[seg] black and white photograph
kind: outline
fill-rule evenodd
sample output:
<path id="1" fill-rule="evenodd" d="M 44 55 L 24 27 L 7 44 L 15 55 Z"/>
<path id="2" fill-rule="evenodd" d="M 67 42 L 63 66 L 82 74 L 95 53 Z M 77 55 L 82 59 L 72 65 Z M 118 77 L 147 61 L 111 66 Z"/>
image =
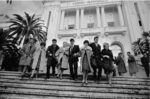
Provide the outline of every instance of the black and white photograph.
<path id="1" fill-rule="evenodd" d="M 0 0 L 0 99 L 150 99 L 150 24 L 150 0 Z"/>

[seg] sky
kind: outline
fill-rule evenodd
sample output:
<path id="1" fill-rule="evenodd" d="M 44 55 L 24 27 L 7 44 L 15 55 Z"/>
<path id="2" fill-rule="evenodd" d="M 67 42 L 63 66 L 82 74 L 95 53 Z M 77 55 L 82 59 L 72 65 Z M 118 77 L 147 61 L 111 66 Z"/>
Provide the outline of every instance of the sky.
<path id="1" fill-rule="evenodd" d="M 15 13 L 19 14 L 23 14 L 25 12 L 29 12 L 27 13 L 32 14 L 36 13 L 37 15 L 41 14 L 43 10 L 43 6 L 42 2 L 38 1 L 29 0 L 25 1 L 27 0 L 19 0 L 21 1 L 17 0 L 13 0 L 12 4 L 11 5 L 6 3 L 6 0 L 2 0 L 1 2 L 0 0 L 0 14 L 6 14 L 11 16 L 11 15 Z"/>

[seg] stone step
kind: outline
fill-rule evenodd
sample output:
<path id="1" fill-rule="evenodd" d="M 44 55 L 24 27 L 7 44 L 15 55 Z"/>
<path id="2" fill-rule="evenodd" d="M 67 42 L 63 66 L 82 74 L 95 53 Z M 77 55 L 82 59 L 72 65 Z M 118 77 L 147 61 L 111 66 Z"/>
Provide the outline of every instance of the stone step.
<path id="1" fill-rule="evenodd" d="M 121 79 L 119 78 L 123 79 L 127 79 L 132 80 L 132 79 L 137 80 L 141 80 L 141 79 L 146 81 L 150 81 L 150 78 L 144 77 L 146 78 L 143 78 L 139 77 L 141 78 L 137 77 L 139 78 L 127 76 L 118 76 L 116 77 L 112 77 L 115 79 Z M 6 71 L 0 71 L 0 75 L 21 75 L 22 72 Z M 69 74 L 64 74 L 64 76 L 68 76 L 69 78 Z M 45 76 L 45 73 L 40 73 L 40 74 Z M 91 77 L 93 75 L 91 74 L 88 76 Z M 79 75 L 79 77 L 82 77 L 82 75 Z"/>
<path id="2" fill-rule="evenodd" d="M 113 77 L 112 80 L 123 81 L 132 81 L 136 82 L 134 81 L 143 82 L 150 82 L 150 79 L 148 79 L 142 78 L 144 79 L 140 78 L 141 79 L 137 78 L 133 78 L 121 77 L 123 78 L 119 77 Z M 0 73 L 0 77 L 4 77 L 2 76 L 6 77 L 4 76 L 8 77 L 15 76 L 13 77 L 18 77 L 22 74 L 12 74 Z M 44 75 L 42 74 L 40 74 L 39 77 L 40 78 L 45 78 L 45 73 Z M 64 75 L 63 78 L 68 79 L 69 79 L 69 75 Z M 81 74 L 78 78 L 79 79 L 81 80 L 82 78 Z M 89 76 L 89 79 L 92 80 L 93 79 L 92 76 Z M 53 77 L 50 78 L 53 79 Z M 105 79 L 105 77 L 102 78 Z"/>
<path id="3" fill-rule="evenodd" d="M 21 80 L 17 79 L 19 80 L 13 79 L 0 79 L 0 83 L 8 83 L 12 84 L 10 83 L 14 84 L 12 83 L 19 84 L 29 84 L 40 85 L 44 85 L 51 86 L 49 85 L 56 86 L 70 86 L 77 87 L 81 87 L 81 80 L 80 82 L 78 81 L 72 81 L 68 82 L 70 81 L 66 82 L 68 81 L 64 82 L 66 81 L 61 82 L 63 81 L 59 81 L 43 80 Z M 98 83 L 94 82 L 90 82 L 88 83 L 88 87 L 95 88 L 112 88 L 125 89 L 129 89 L 144 90 L 150 90 L 150 86 L 143 85 L 133 86 L 132 84 L 128 85 L 124 84 L 114 84 L 114 82 L 111 86 L 109 85 L 108 85 L 106 81 L 105 81 Z"/>
<path id="4" fill-rule="evenodd" d="M 0 99 L 84 99 L 82 98 L 77 98 L 63 97 L 59 97 L 55 96 L 55 97 L 50 96 L 46 96 L 34 95 L 30 95 L 16 94 L 2 94 L 1 96 L 0 94 Z"/>
<path id="5" fill-rule="evenodd" d="M 97 92 L 102 93 L 114 93 L 129 94 L 135 94 L 142 95 L 146 95 L 150 94 L 149 90 L 150 92 L 150 90 L 140 89 L 133 89 L 135 90 L 129 89 L 125 89 L 124 87 L 124 89 L 112 87 L 102 88 L 98 87 L 100 88 L 94 87 L 96 88 L 87 86 L 83 87 L 81 84 L 80 87 L 68 86 L 49 85 L 48 86 L 46 85 L 40 85 L 42 84 L 38 85 L 32 84 L 11 83 L 6 83 L 6 82 L 4 83 L 0 83 L 0 87 L 3 88 L 14 88 L 18 89 L 16 88 L 23 89 L 32 89 L 30 90 L 35 89 L 40 90 L 59 91 L 57 90 L 64 91 L 79 92 L 90 92 L 94 93 L 92 92 L 96 93 L 95 92 L 99 93 Z"/>
<path id="6" fill-rule="evenodd" d="M 2 88 L 4 87 L 0 88 L 0 92 L 3 94 L 12 94 L 10 93 L 15 94 L 27 95 L 31 95 L 35 96 L 33 95 L 39 96 L 37 95 L 44 96 L 63 97 L 78 98 L 92 98 L 90 99 L 96 98 L 98 99 L 103 98 L 107 99 L 109 98 L 114 99 L 119 97 L 120 99 L 123 98 L 131 98 L 132 96 L 132 99 L 135 98 L 143 98 L 148 99 L 149 95 L 145 95 L 131 94 L 127 94 L 111 93 L 113 92 L 109 93 L 105 92 L 106 91 L 102 92 L 86 92 L 76 91 L 72 91 L 56 90 L 48 90 L 34 89 L 16 88 L 9 87 L 7 88 Z"/>
<path id="7" fill-rule="evenodd" d="M 0 99 L 73 99 L 71 98 L 78 99 L 88 99 L 86 98 L 95 99 L 122 99 L 149 99 L 150 97 L 150 79 L 148 78 L 141 78 L 121 77 L 113 77 L 112 82 L 113 84 L 110 86 L 106 80 L 104 76 L 101 81 L 94 82 L 96 81 L 91 80 L 92 76 L 90 74 L 89 78 L 89 82 L 87 85 L 83 86 L 81 83 L 82 79 L 82 75 L 79 75 L 79 79 L 75 81 L 73 80 L 69 80 L 69 75 L 64 75 L 64 79 L 61 80 L 57 78 L 51 78 L 47 80 L 44 79 L 45 74 L 40 74 L 39 78 L 30 80 L 29 79 L 28 77 L 23 78 L 25 79 L 20 79 L 21 72 L 16 72 L 0 71 Z"/>
<path id="8" fill-rule="evenodd" d="M 147 80 L 147 82 L 142 81 L 144 82 L 138 81 L 127 81 L 129 80 L 125 81 L 123 81 L 119 80 L 121 81 L 117 80 L 119 81 L 113 79 L 112 82 L 112 83 L 117 84 L 124 85 L 122 84 L 129 85 L 146 85 L 150 86 L 150 84 Z M 81 80 L 82 79 L 78 79 L 77 81 L 66 79 L 68 78 L 65 78 L 61 80 L 57 78 L 50 78 L 49 81 L 54 82 L 79 82 L 80 84 Z M 22 79 L 18 76 L 19 77 L 15 76 L 0 76 L 0 79 Z M 102 80 L 96 83 L 105 84 L 108 82 L 106 80 Z M 44 80 L 44 78 L 38 78 L 36 79 L 32 79 L 37 81 L 41 80 Z M 29 80 L 29 78 L 24 78 L 24 80 Z M 93 82 L 95 81 L 89 80 L 89 82 Z"/>

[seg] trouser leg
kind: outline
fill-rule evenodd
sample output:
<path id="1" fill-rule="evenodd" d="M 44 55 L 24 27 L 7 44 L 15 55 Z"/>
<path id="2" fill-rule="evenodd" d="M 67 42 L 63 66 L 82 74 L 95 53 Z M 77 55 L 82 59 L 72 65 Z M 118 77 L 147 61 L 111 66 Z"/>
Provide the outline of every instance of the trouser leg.
<path id="1" fill-rule="evenodd" d="M 55 76 L 55 66 L 57 65 L 53 64 L 52 67 L 52 75 Z"/>
<path id="2" fill-rule="evenodd" d="M 74 74 L 75 80 L 77 78 L 78 74 L 78 65 L 76 61 L 74 64 Z"/>
<path id="3" fill-rule="evenodd" d="M 47 65 L 47 69 L 46 78 L 49 78 L 50 76 L 50 67 L 51 66 Z"/>
<path id="4" fill-rule="evenodd" d="M 148 65 L 144 65 L 145 71 L 148 78 L 149 76 L 149 65 L 147 64 Z"/>
<path id="5" fill-rule="evenodd" d="M 116 76 L 116 69 L 114 69 L 113 72 L 113 76 Z"/>
<path id="6" fill-rule="evenodd" d="M 93 76 L 95 80 L 96 78 L 96 67 L 93 67 Z"/>
<path id="7" fill-rule="evenodd" d="M 98 70 L 98 79 L 100 79 L 102 75 L 102 67 L 99 67 Z"/>
<path id="8" fill-rule="evenodd" d="M 71 62 L 69 63 L 70 69 L 70 74 L 71 78 L 74 78 L 73 69 L 73 63 Z"/>

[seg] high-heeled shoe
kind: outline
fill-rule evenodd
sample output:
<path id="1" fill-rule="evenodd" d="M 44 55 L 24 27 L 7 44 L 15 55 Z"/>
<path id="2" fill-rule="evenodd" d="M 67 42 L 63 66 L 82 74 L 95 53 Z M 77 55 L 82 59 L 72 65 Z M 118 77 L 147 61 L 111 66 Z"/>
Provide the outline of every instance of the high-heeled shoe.
<path id="1" fill-rule="evenodd" d="M 110 80 L 108 83 L 111 87 L 112 83 Z"/>
<path id="2" fill-rule="evenodd" d="M 84 85 L 85 81 L 82 81 L 82 85 Z"/>
<path id="3" fill-rule="evenodd" d="M 60 74 L 57 74 L 56 78 L 60 78 Z"/>
<path id="4" fill-rule="evenodd" d="M 85 84 L 87 85 L 88 83 L 86 80 Z"/>

